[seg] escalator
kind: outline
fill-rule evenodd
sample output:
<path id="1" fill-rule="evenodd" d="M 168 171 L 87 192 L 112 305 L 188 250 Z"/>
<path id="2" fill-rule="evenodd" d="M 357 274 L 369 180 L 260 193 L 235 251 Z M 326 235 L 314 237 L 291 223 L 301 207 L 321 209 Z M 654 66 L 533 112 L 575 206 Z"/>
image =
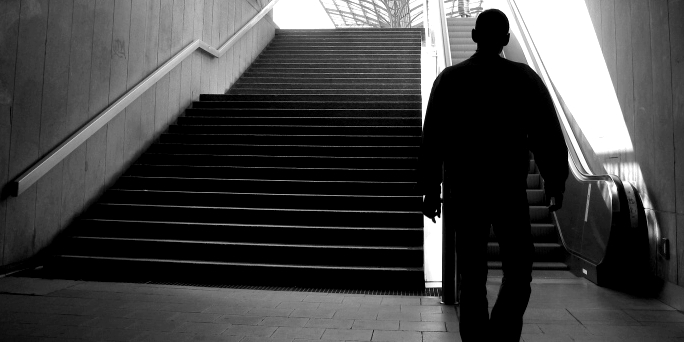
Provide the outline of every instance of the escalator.
<path id="1" fill-rule="evenodd" d="M 614 175 L 594 173 L 586 162 L 584 153 L 577 142 L 577 132 L 567 123 L 572 119 L 572 115 L 549 75 L 535 46 L 531 35 L 514 0 L 508 0 L 504 11 L 509 17 L 511 29 L 515 28 L 519 35 L 510 39 L 515 42 L 504 49 L 505 55 L 525 57 L 516 61 L 527 63 L 542 77 L 552 96 L 569 152 L 568 159 L 571 174 L 566 183 L 563 208 L 551 214 L 546 208 L 548 203 L 543 190 L 543 179 L 538 175 L 532 154 L 530 154 L 530 172 L 528 176 L 528 198 L 535 242 L 535 269 L 569 269 L 578 276 L 584 277 L 599 285 L 637 290 L 644 289 L 650 278 L 649 237 L 644 208 L 636 187 Z M 474 44 L 470 38 L 470 30 L 474 29 L 475 18 L 448 18 L 442 30 L 444 37 L 444 55 L 452 58 L 444 58 L 455 65 L 474 53 Z M 490 233 L 489 256 L 489 269 L 501 267 L 494 235 Z"/>
<path id="2" fill-rule="evenodd" d="M 533 239 L 534 239 L 535 252 L 533 266 L 533 270 L 546 270 L 561 271 L 568 270 L 565 253 L 556 226 L 548 209 L 548 200 L 545 194 L 543 182 L 532 153 L 529 153 L 530 158 L 527 183 L 527 194 Z M 475 53 L 477 45 L 471 40 L 471 32 L 475 25 L 476 18 L 448 18 L 447 23 L 449 38 L 449 46 L 452 66 L 466 60 Z M 488 265 L 490 269 L 501 269 L 502 265 L 498 241 L 492 229 L 490 229 L 488 248 Z"/>

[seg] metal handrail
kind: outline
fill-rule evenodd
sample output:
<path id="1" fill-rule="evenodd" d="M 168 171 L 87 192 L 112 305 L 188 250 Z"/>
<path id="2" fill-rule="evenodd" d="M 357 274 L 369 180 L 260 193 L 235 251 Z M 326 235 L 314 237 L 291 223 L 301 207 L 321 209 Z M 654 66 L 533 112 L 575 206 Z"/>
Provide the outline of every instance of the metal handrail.
<path id="1" fill-rule="evenodd" d="M 86 124 L 69 138 L 37 162 L 33 166 L 10 183 L 10 195 L 17 197 L 37 181 L 110 121 L 163 77 L 197 50 L 203 50 L 217 59 L 224 55 L 239 40 L 264 17 L 270 12 L 279 0 L 271 0 L 271 2 L 267 5 L 246 24 L 217 49 L 200 39 L 196 40 L 189 44 L 165 63 Z"/>
<path id="2" fill-rule="evenodd" d="M 438 9 L 440 16 L 440 23 L 442 36 L 443 48 L 444 49 L 443 53 L 445 60 L 445 68 L 452 65 L 452 61 L 450 44 L 448 28 L 448 23 L 446 17 L 444 6 L 444 1 L 442 0 L 437 1 L 439 4 Z"/>

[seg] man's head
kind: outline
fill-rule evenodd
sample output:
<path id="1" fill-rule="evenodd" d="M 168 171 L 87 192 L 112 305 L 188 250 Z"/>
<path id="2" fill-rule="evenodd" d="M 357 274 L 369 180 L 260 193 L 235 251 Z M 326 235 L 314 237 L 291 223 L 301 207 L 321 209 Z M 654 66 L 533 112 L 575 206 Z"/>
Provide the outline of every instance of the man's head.
<path id="1" fill-rule="evenodd" d="M 495 51 L 499 54 L 502 48 L 507 45 L 510 37 L 509 30 L 509 21 L 504 13 L 497 9 L 488 9 L 477 16 L 475 29 L 472 30 L 472 40 L 478 44 L 478 51 L 481 50 Z"/>

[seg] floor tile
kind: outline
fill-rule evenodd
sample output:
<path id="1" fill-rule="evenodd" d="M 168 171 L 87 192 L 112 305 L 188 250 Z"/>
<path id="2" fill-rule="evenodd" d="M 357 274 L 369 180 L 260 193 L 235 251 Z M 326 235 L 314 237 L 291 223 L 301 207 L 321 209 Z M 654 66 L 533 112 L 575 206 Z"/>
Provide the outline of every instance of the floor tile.
<path id="1" fill-rule="evenodd" d="M 636 320 L 642 322 L 684 322 L 684 314 L 678 311 L 649 310 L 624 310 L 626 314 L 630 316 Z"/>
<path id="2" fill-rule="evenodd" d="M 336 311 L 332 318 L 337 319 L 353 319 L 358 320 L 356 319 L 367 320 L 373 320 L 378 317 L 378 313 L 371 311 L 362 311 L 358 309 L 343 309 Z"/>
<path id="3" fill-rule="evenodd" d="M 586 309 L 568 308 L 568 312 L 582 324 L 586 325 L 591 324 L 600 324 L 623 325 L 640 325 L 640 323 L 622 310 L 602 309 Z"/>
<path id="4" fill-rule="evenodd" d="M 186 312 L 178 312 L 169 319 L 180 321 L 195 322 L 214 322 L 224 315 L 213 313 Z"/>
<path id="5" fill-rule="evenodd" d="M 422 342 L 422 335 L 420 332 L 412 331 L 391 331 L 375 330 L 373 333 L 372 341 L 397 342 Z"/>
<path id="6" fill-rule="evenodd" d="M 355 320 L 352 326 L 352 329 L 371 330 L 399 330 L 399 321 L 390 321 L 372 320 L 368 320 L 358 319 L 360 320 Z"/>
<path id="7" fill-rule="evenodd" d="M 333 318 L 334 314 L 335 314 L 336 310 L 328 309 L 322 309 L 294 309 L 289 316 L 292 317 L 316 318 Z"/>
<path id="8" fill-rule="evenodd" d="M 326 329 L 324 328 L 312 328 L 290 327 L 278 327 L 271 337 L 274 338 L 287 339 L 291 339 L 298 338 L 302 339 L 306 338 L 311 339 L 320 339 Z"/>
<path id="9" fill-rule="evenodd" d="M 315 309 L 319 307 L 320 303 L 310 302 L 296 302 L 284 301 L 286 302 L 282 302 L 275 308 L 278 309 Z"/>
<path id="10" fill-rule="evenodd" d="M 461 338 L 459 333 L 451 332 L 423 332 L 423 342 L 461 342 Z"/>
<path id="11" fill-rule="evenodd" d="M 327 340 L 331 339 L 333 340 L 356 341 L 371 341 L 373 330 L 363 330 L 341 329 L 326 329 L 321 339 Z"/>
<path id="12" fill-rule="evenodd" d="M 272 335 L 276 331 L 277 327 L 261 326 L 236 325 L 231 325 L 223 334 L 230 335 L 255 336 L 258 337 L 268 337 Z"/>
<path id="13" fill-rule="evenodd" d="M 302 327 L 306 326 L 310 319 L 308 318 L 300 318 L 278 317 L 265 317 L 258 325 L 281 327 Z"/>
<path id="14" fill-rule="evenodd" d="M 228 329 L 232 327 L 233 325 L 225 323 L 218 323 L 196 322 L 184 322 L 183 324 L 175 328 L 174 332 L 190 333 L 216 335 L 220 334 L 224 332 Z"/>
<path id="15" fill-rule="evenodd" d="M 190 341 L 193 336 L 190 334 L 181 333 L 161 332 L 153 332 L 149 333 L 139 340 L 142 342 L 183 342 Z"/>
<path id="16" fill-rule="evenodd" d="M 443 331 L 441 332 L 447 331 L 445 322 L 416 322 L 402 321 L 401 320 L 399 330 L 416 331 L 431 331 L 436 332 Z"/>
<path id="17" fill-rule="evenodd" d="M 338 319 L 316 318 L 312 318 L 306 323 L 306 327 L 323 328 L 346 329 L 351 329 L 355 320 L 347 319 Z"/>
<path id="18" fill-rule="evenodd" d="M 200 342 L 239 342 L 244 340 L 244 336 L 222 335 L 216 335 L 196 334 L 192 334 L 192 337 L 187 341 Z"/>
<path id="19" fill-rule="evenodd" d="M 177 328 L 186 322 L 180 321 L 165 320 L 155 319 L 137 319 L 135 323 L 127 328 L 133 330 L 153 331 L 162 332 L 168 332 L 173 331 Z"/>
<path id="20" fill-rule="evenodd" d="M 342 295 L 308 295 L 302 300 L 305 302 L 328 303 L 342 303 L 344 296 Z"/>
<path id="21" fill-rule="evenodd" d="M 418 322 L 421 321 L 421 312 L 380 312 L 377 317 L 378 320 L 386 320 L 409 321 L 414 321 Z"/>

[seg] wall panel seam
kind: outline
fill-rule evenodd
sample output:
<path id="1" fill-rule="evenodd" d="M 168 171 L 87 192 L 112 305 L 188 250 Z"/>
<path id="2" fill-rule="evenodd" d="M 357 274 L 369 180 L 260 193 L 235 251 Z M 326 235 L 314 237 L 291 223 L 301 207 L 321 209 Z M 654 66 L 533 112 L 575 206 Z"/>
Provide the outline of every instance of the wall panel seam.
<path id="1" fill-rule="evenodd" d="M 675 173 L 673 188 L 677 190 L 677 181 L 678 177 L 676 176 L 677 164 L 676 152 L 677 148 L 676 143 L 676 136 L 674 128 L 672 131 L 673 155 L 673 161 Z M 666 5 L 668 20 L 668 27 L 667 27 L 669 38 L 670 36 L 669 42 L 670 48 L 672 45 L 672 38 L 671 25 L 672 21 L 671 12 L 669 6 L 671 1 L 665 1 L 664 7 Z M 671 113 L 673 120 L 674 125 L 675 105 L 674 107 L 675 90 L 674 77 L 670 77 L 670 90 L 672 94 L 670 107 L 672 108 Z M 670 71 L 672 75 L 673 67 L 672 48 L 668 49 L 669 56 L 668 60 L 670 64 Z M 675 208 L 675 212 L 677 212 L 677 202 L 679 201 L 679 197 L 677 191 L 674 191 L 675 201 L 674 206 Z"/>

